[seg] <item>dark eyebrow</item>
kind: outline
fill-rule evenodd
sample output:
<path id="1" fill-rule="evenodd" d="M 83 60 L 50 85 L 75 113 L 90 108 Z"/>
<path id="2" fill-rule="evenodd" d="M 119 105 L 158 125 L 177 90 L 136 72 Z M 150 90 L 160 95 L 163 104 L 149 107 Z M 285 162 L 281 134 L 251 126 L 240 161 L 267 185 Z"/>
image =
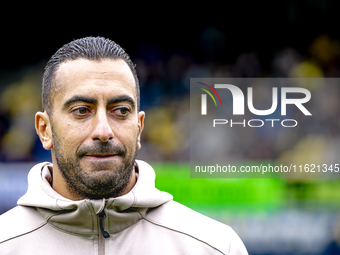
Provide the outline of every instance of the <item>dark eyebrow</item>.
<path id="1" fill-rule="evenodd" d="M 81 96 L 76 95 L 74 96 L 69 99 L 64 103 L 63 108 L 65 109 L 73 103 L 78 102 L 83 102 L 91 104 L 96 104 L 99 102 L 94 98 L 87 97 Z"/>
<path id="2" fill-rule="evenodd" d="M 132 106 L 133 110 L 135 107 L 135 103 L 134 99 L 127 95 L 121 95 L 123 96 L 119 96 L 109 99 L 107 103 L 108 105 L 115 104 L 121 102 L 129 102 Z"/>
<path id="3" fill-rule="evenodd" d="M 75 95 L 69 99 L 64 103 L 63 108 L 64 109 L 68 108 L 70 105 L 76 102 L 83 102 L 91 104 L 96 104 L 99 102 L 94 98 L 88 97 Z M 108 105 L 115 104 L 121 102 L 129 102 L 132 106 L 133 110 L 135 107 L 135 102 L 132 97 L 125 95 L 121 95 L 123 96 L 119 96 L 109 99 L 107 103 Z"/>

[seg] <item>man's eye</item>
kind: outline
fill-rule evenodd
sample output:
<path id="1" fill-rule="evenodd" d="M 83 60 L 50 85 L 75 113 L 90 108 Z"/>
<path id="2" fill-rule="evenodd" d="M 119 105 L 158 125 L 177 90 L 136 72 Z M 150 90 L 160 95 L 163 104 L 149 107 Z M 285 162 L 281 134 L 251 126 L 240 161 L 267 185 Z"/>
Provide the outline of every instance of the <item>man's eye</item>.
<path id="1" fill-rule="evenodd" d="M 88 114 L 89 110 L 87 108 L 83 107 L 81 108 L 76 109 L 72 112 L 75 113 L 75 114 L 80 116 Z"/>
<path id="2" fill-rule="evenodd" d="M 119 108 L 114 110 L 114 112 L 120 116 L 127 116 L 130 112 L 131 111 L 127 108 L 126 108 L 122 107 L 124 108 Z"/>

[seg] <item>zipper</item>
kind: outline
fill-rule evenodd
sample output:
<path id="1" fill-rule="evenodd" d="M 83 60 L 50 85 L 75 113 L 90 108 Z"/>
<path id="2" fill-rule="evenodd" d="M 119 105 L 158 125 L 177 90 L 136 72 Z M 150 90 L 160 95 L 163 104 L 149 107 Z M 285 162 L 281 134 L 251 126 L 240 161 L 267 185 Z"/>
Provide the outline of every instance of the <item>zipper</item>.
<path id="1" fill-rule="evenodd" d="M 104 238 L 106 238 L 110 237 L 110 234 L 106 231 L 104 229 L 103 225 L 103 221 L 106 217 L 105 211 L 103 209 L 99 214 L 100 225 L 100 229 L 102 234 Z"/>
<path id="2" fill-rule="evenodd" d="M 98 238 L 99 236 L 98 245 L 98 255 L 105 255 L 105 239 L 111 236 L 110 235 L 106 230 L 105 232 L 103 225 L 103 221 L 106 217 L 105 211 L 103 209 L 99 214 L 99 225 L 101 233 L 99 233 Z"/>

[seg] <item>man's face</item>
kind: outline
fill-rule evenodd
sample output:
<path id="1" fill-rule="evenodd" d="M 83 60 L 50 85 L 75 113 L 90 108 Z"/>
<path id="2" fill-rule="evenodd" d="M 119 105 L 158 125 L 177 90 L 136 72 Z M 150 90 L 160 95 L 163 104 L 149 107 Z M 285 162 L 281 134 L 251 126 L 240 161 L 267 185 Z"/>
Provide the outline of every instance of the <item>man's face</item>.
<path id="1" fill-rule="evenodd" d="M 136 150 L 140 148 L 140 136 L 143 126 L 144 112 L 137 112 L 137 94 L 134 78 L 127 64 L 122 59 L 112 60 L 92 61 L 83 59 L 73 60 L 61 64 L 56 73 L 56 85 L 58 89 L 53 95 L 53 104 L 51 121 L 52 139 L 52 158 L 55 163 L 53 168 L 58 168 L 70 192 L 80 197 L 99 198 L 119 195 L 129 183 L 134 164 Z"/>

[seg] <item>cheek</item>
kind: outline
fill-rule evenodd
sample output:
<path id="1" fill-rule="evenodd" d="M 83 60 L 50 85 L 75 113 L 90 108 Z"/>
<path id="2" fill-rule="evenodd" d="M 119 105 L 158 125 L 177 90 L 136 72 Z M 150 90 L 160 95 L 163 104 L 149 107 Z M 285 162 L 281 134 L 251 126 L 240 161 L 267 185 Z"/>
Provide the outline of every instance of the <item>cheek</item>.
<path id="1" fill-rule="evenodd" d="M 67 122 L 65 122 L 60 125 L 57 125 L 57 127 L 55 127 L 54 133 L 57 139 L 58 139 L 58 143 L 62 146 L 64 151 L 66 152 L 70 152 L 76 150 L 81 144 L 84 140 L 85 134 L 85 125 L 81 126 L 77 126 L 77 127 L 71 123 Z"/>
<path id="2" fill-rule="evenodd" d="M 135 149 L 136 145 L 138 130 L 138 126 L 136 125 L 128 125 L 130 126 L 126 126 L 119 131 L 117 129 L 116 135 L 119 140 L 123 143 L 125 147 L 129 147 L 130 148 Z"/>

